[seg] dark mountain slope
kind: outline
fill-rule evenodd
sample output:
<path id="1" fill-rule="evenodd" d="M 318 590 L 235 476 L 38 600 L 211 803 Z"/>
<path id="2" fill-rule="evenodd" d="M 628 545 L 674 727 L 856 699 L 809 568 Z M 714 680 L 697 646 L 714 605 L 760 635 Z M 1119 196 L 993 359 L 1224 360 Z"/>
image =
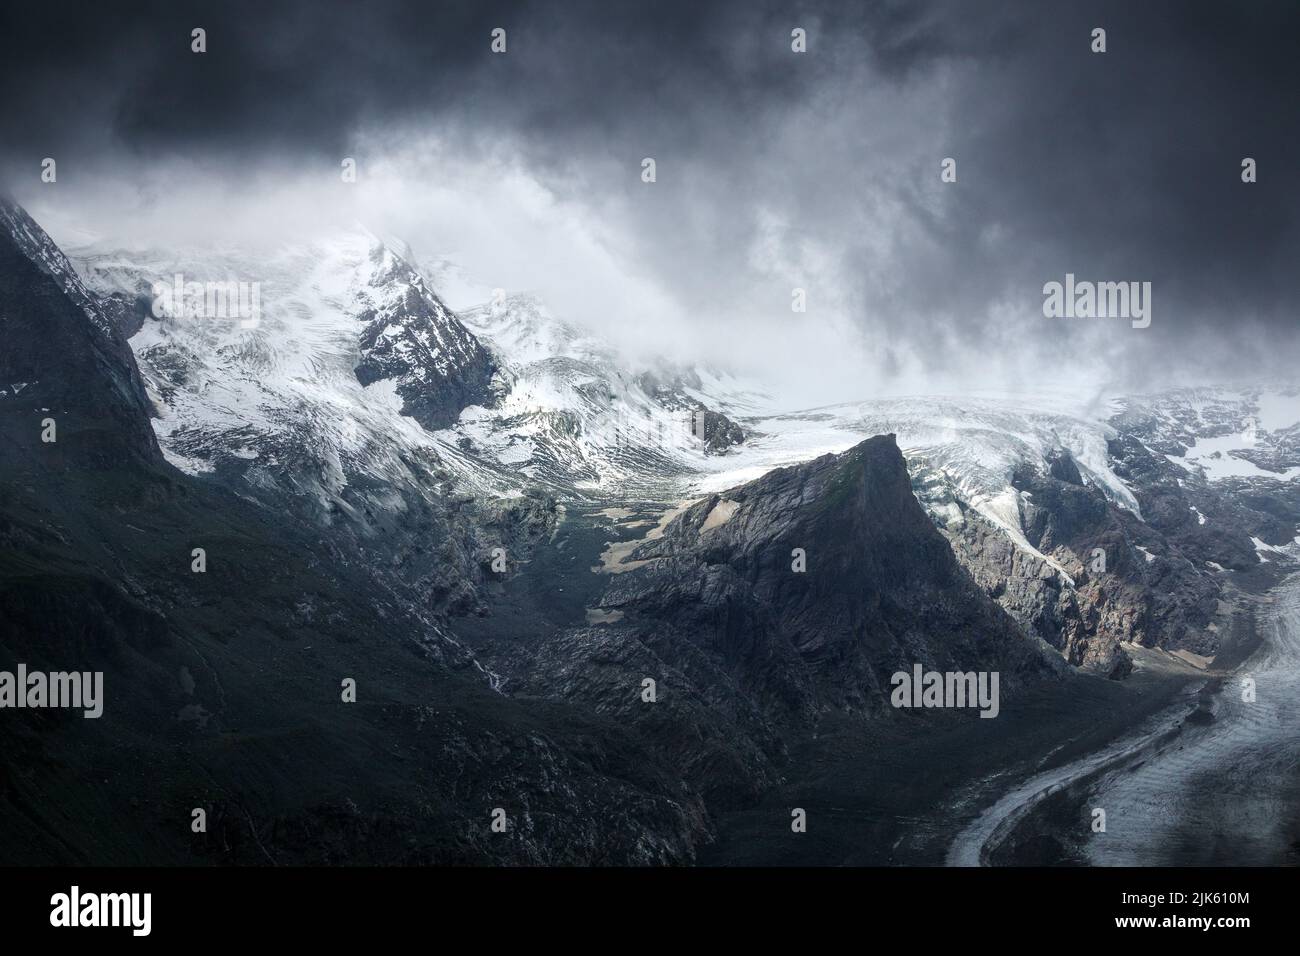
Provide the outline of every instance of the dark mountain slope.
<path id="1" fill-rule="evenodd" d="M 598 602 L 608 621 L 596 627 L 561 630 L 539 641 L 500 651 L 494 662 L 521 692 L 579 703 L 632 725 L 716 807 L 744 806 L 779 781 L 788 749 L 832 714 L 857 720 L 905 718 L 889 704 L 891 674 L 921 664 L 926 670 L 999 671 L 1003 700 L 1034 679 L 1051 675 L 1061 667 L 974 584 L 913 495 L 903 459 L 892 436 L 878 436 L 842 454 L 779 470 L 726 493 L 705 497 L 668 522 L 662 533 L 632 550 Z M 645 703 L 640 690 L 646 677 L 656 681 L 657 702 Z"/>
<path id="2" fill-rule="evenodd" d="M 754 668 L 748 676 L 757 691 L 775 678 L 761 661 L 782 660 L 791 667 L 771 696 L 785 704 L 789 717 L 808 721 L 826 709 L 871 713 L 886 708 L 890 674 L 918 663 L 940 670 L 1001 669 L 1016 673 L 1039 668 L 1037 647 L 972 582 L 913 495 L 905 463 L 892 436 L 877 436 L 840 455 L 828 455 L 803 465 L 779 469 L 737 489 L 703 499 L 671 522 L 661 537 L 632 552 L 631 559 L 652 562 L 618 579 L 603 602 L 632 616 L 666 619 L 733 665 Z M 806 562 L 804 571 L 796 570 L 800 549 Z"/>
<path id="3" fill-rule="evenodd" d="M 0 670 L 103 671 L 103 716 L 86 720 L 79 710 L 4 709 L 0 722 L 0 863 L 204 863 L 419 862 L 636 863 L 689 861 L 708 832 L 701 807 L 630 731 L 612 721 L 543 702 L 517 703 L 495 692 L 478 662 L 355 557 L 308 525 L 173 470 L 157 455 L 132 359 L 44 253 L 53 246 L 19 210 L 6 217 L 24 228 L 0 230 L 4 371 L 30 384 L 0 403 Z M 56 443 L 41 443 L 39 419 L 47 406 L 61 420 Z M 490 830 L 492 808 L 502 807 L 511 825 L 505 834 Z M 192 832 L 193 809 L 207 811 L 207 832 Z M 342 701 L 342 681 L 356 681 L 356 703 Z M 195 548 L 205 549 L 206 570 L 193 571 Z"/>
<path id="4" fill-rule="evenodd" d="M 161 457 L 149 421 L 149 404 L 127 342 L 96 308 L 64 256 L 22 209 L 0 197 L 0 364 L 0 451 L 5 469 L 48 475 L 51 470 L 112 467 L 125 459 L 156 463 Z M 46 419 L 54 420 L 53 442 L 42 442 Z"/>

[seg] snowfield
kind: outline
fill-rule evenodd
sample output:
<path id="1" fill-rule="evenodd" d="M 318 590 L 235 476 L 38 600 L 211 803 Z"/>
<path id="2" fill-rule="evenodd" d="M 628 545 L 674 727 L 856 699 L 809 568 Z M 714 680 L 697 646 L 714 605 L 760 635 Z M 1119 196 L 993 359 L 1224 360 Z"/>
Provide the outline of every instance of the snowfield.
<path id="1" fill-rule="evenodd" d="M 562 499 L 679 503 L 753 480 L 769 470 L 846 450 L 872 434 L 894 433 L 916 480 L 943 491 L 925 505 L 940 525 L 957 519 L 961 502 L 1004 531 L 1017 546 L 1039 556 L 1020 530 L 1022 495 L 1011 483 L 1017 468 L 1047 469 L 1050 460 L 1068 452 L 1084 478 L 1117 506 L 1142 517 L 1134 491 L 1114 471 L 1107 447 L 1120 428 L 1186 471 L 1188 481 L 1291 481 L 1300 476 L 1300 393 L 1287 388 L 1201 388 L 1105 401 L 1043 391 L 881 399 L 792 412 L 775 410 L 762 387 L 711 368 L 630 361 L 596 335 L 553 315 L 538 298 L 483 288 L 446 259 L 432 259 L 422 272 L 406 245 L 358 229 L 261 254 L 227 250 L 162 253 L 89 247 L 73 251 L 77 271 L 50 260 L 66 284 L 131 301 L 178 274 L 196 281 L 255 280 L 261 284 L 262 316 L 254 328 L 231 320 L 144 316 L 130 340 L 158 415 L 153 427 L 170 462 L 191 474 L 234 474 L 252 486 L 314 496 L 322 508 L 347 507 L 342 491 L 358 481 L 373 489 L 394 488 L 431 497 L 448 492 L 510 498 L 539 487 Z M 491 391 L 444 427 L 428 428 L 410 414 L 410 395 L 437 389 L 491 356 Z M 692 425 L 696 408 L 725 414 L 748 433 L 744 443 L 708 453 Z M 426 274 L 445 284 L 462 308 L 453 313 Z M 366 363 L 375 379 L 363 386 L 359 369 Z M 375 503 L 400 499 L 374 490 Z"/>

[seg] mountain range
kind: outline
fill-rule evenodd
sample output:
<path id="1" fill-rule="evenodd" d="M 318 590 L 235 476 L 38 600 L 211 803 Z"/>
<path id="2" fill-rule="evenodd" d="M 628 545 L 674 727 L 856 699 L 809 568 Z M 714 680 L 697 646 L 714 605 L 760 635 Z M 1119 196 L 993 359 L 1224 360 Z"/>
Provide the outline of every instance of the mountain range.
<path id="1" fill-rule="evenodd" d="M 1044 392 L 884 399 L 801 411 L 776 410 L 763 385 L 712 367 L 630 358 L 529 295 L 491 293 L 453 310 L 436 287 L 447 266 L 361 228 L 274 250 L 120 248 L 104 241 L 63 250 L 15 203 L 4 200 L 0 223 L 0 665 L 103 671 L 107 703 L 99 721 L 42 710 L 8 714 L 0 724 L 0 826 L 6 863 L 456 863 L 629 864 L 941 861 L 968 781 L 1059 758 L 1123 730 L 1250 649 L 1251 599 L 1277 583 L 1300 551 L 1300 390 L 1293 385 L 1207 386 L 1140 396 L 1077 397 Z M 1002 716 L 898 710 L 889 704 L 892 674 L 923 669 L 1001 674 Z M 157 307 L 159 283 L 240 283 L 256 278 L 258 315 L 169 313 Z M 808 807 L 817 823 L 801 843 L 790 829 L 791 807 Z"/>

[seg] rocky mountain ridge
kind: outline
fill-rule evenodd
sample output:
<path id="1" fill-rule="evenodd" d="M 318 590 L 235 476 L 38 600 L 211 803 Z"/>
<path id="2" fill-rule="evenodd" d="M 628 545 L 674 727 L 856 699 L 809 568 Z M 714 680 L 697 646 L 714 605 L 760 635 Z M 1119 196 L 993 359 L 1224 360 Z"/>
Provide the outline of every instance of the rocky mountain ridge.
<path id="1" fill-rule="evenodd" d="M 914 668 L 999 674 L 1007 710 L 1128 675 L 1135 644 L 1212 661 L 1228 582 L 1288 556 L 1300 512 L 1289 470 L 1299 422 L 1262 394 L 1154 397 L 1088 415 L 987 398 L 898 400 L 779 415 L 763 414 L 744 384 L 708 369 L 635 368 L 525 295 L 455 314 L 404 255 L 364 233 L 350 233 L 265 257 L 88 251 L 72 264 L 21 210 L 7 206 L 0 233 L 0 480 L 0 651 L 6 660 L 103 668 L 112 689 L 112 721 L 87 727 L 34 714 L 5 725 L 0 797 L 9 802 L 5 843 L 38 858 L 102 862 L 464 862 L 657 864 L 690 862 L 717 834 L 719 815 L 762 805 L 828 729 L 920 741 L 973 719 L 972 734 L 997 733 L 973 713 L 898 711 L 888 699 L 891 675 Z M 154 315 L 148 277 L 181 274 L 196 281 L 261 278 L 260 316 Z M 119 755 L 103 791 L 84 800 L 69 785 L 107 751 Z M 187 814 L 200 803 L 221 823 L 207 837 L 192 839 Z M 357 703 L 340 699 L 343 679 L 357 680 Z M 41 440 L 44 417 L 59 424 L 56 443 Z M 497 807 L 511 821 L 504 835 L 489 827 Z M 70 830 L 48 813 L 81 815 Z"/>

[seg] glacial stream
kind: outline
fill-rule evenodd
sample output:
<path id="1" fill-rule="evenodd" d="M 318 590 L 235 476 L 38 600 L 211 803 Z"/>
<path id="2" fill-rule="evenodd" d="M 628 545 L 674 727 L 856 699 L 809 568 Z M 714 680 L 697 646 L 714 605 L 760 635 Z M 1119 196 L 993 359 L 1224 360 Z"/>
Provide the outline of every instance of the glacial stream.
<path id="1" fill-rule="evenodd" d="M 1272 592 L 1273 602 L 1260 610 L 1261 645 L 1248 661 L 1224 679 L 1223 687 L 1213 698 L 1213 720 L 1187 720 L 1193 701 L 1186 698 L 1098 752 L 1033 776 L 1010 790 L 958 834 L 947 855 L 948 866 L 987 865 L 989 853 L 1047 796 L 1093 775 L 1083 798 L 1078 824 L 1088 832 L 1084 852 L 1090 864 L 1111 866 L 1272 865 L 1295 861 L 1294 832 L 1300 806 L 1300 576 L 1294 576 Z M 1092 808 L 1105 810 L 1105 832 L 1091 832 Z M 1248 700 L 1246 679 L 1253 681 L 1254 700 Z"/>

